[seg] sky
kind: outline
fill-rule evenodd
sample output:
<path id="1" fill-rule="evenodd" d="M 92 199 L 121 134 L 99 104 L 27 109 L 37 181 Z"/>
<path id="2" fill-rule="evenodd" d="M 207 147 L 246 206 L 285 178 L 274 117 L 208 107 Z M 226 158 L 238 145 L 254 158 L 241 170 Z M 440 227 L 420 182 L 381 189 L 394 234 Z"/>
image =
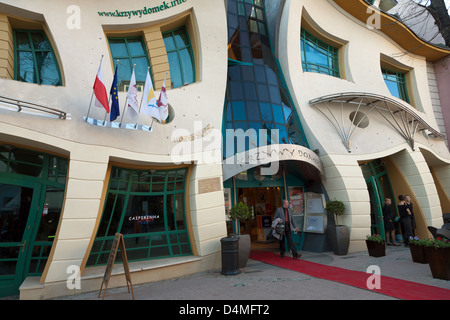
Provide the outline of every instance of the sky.
<path id="1" fill-rule="evenodd" d="M 419 3 L 424 5 L 428 5 L 427 3 L 431 2 L 429 1 L 431 0 L 413 0 Z M 444 4 L 445 3 L 447 8 L 449 12 L 450 15 L 450 0 L 444 0 Z"/>

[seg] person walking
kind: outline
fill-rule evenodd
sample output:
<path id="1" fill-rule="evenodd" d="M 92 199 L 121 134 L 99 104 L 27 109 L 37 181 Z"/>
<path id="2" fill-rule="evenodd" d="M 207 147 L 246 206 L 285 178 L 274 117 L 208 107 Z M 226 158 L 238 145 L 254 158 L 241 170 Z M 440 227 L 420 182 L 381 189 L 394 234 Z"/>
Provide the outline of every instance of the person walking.
<path id="1" fill-rule="evenodd" d="M 409 247 L 409 238 L 412 236 L 411 221 L 410 219 L 411 213 L 405 200 L 405 198 L 403 195 L 399 195 L 398 198 L 400 202 L 398 204 L 398 208 L 400 219 L 400 224 L 402 231 L 403 239 L 405 247 Z"/>
<path id="2" fill-rule="evenodd" d="M 300 258 L 301 255 L 299 255 L 293 243 L 292 238 L 292 233 L 291 235 L 292 230 L 298 231 L 298 227 L 296 225 L 291 212 L 289 208 L 289 201 L 285 199 L 283 203 L 282 207 L 277 208 L 274 215 L 274 220 L 279 219 L 285 226 L 285 230 L 284 235 L 279 238 L 280 244 L 280 253 L 281 257 L 284 257 L 285 251 L 285 238 L 287 241 L 288 246 L 292 253 L 294 259 Z"/>

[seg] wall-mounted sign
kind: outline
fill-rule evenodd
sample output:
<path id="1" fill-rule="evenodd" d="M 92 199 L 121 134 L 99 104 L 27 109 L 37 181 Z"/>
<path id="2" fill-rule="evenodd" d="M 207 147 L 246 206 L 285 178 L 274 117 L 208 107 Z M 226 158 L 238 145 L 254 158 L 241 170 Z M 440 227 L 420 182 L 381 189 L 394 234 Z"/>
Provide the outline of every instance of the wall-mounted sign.
<path id="1" fill-rule="evenodd" d="M 290 144 L 275 144 L 271 145 L 254 148 L 244 152 L 238 153 L 233 156 L 228 158 L 223 161 L 223 180 L 225 181 L 234 176 L 242 172 L 258 166 L 271 163 L 276 164 L 280 161 L 289 160 L 294 160 L 306 162 L 317 168 L 321 175 L 323 175 L 323 167 L 319 157 L 315 152 L 303 146 Z M 271 168 L 267 168 L 269 172 Z"/>
<path id="2" fill-rule="evenodd" d="M 132 17 L 140 18 L 144 15 L 148 15 L 161 12 L 162 11 L 173 8 L 188 1 L 186 0 L 172 0 L 168 1 L 163 1 L 158 5 L 151 7 L 143 6 L 145 7 L 140 9 L 134 10 L 123 10 L 103 11 L 98 11 L 98 15 L 102 17 L 124 17 L 129 19 Z"/>
<path id="3" fill-rule="evenodd" d="M 184 142 L 193 141 L 197 139 L 200 139 L 204 137 L 210 133 L 214 128 L 214 127 L 209 124 L 206 125 L 206 126 L 199 131 L 197 132 L 195 132 L 189 135 L 179 136 L 172 136 L 172 141 L 175 142 Z"/>

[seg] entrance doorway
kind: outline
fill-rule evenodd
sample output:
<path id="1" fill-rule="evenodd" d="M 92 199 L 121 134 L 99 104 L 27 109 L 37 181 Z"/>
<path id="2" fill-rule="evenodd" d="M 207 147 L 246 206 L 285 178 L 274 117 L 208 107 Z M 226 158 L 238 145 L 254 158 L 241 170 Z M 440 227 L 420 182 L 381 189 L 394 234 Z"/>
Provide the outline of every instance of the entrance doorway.
<path id="1" fill-rule="evenodd" d="M 366 182 L 370 198 L 371 218 L 371 233 L 381 235 L 386 241 L 382 207 L 383 208 L 386 198 L 392 199 L 391 208 L 395 218 L 396 212 L 395 198 L 386 168 L 383 161 L 381 159 L 377 159 L 360 165 Z"/>
<path id="2" fill-rule="evenodd" d="M 49 256 L 59 221 L 64 197 L 65 179 L 67 168 L 67 160 L 57 157 L 23 149 L 19 149 L 9 145 L 1 145 L 0 150 L 0 296 L 15 295 L 19 293 L 19 288 L 26 276 L 41 276 Z"/>
<path id="3" fill-rule="evenodd" d="M 283 195 L 283 187 L 257 187 L 255 188 L 240 188 L 237 190 L 238 196 L 238 202 L 242 202 L 248 206 L 250 211 L 252 212 L 255 218 L 248 221 L 240 221 L 240 233 L 250 234 L 252 241 L 266 242 L 270 236 L 267 232 L 267 229 L 271 227 L 271 222 L 276 209 L 281 206 Z"/>

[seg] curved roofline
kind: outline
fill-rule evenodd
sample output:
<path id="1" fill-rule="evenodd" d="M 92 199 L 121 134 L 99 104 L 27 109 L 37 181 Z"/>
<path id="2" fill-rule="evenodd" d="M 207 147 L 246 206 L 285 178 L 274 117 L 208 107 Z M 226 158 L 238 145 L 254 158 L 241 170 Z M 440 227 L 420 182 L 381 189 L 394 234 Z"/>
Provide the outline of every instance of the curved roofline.
<path id="1" fill-rule="evenodd" d="M 374 11 L 380 14 L 381 19 L 380 30 L 392 39 L 403 48 L 410 53 L 426 57 L 427 61 L 435 62 L 449 55 L 450 55 L 450 49 L 447 49 L 436 46 L 425 41 L 420 38 L 409 28 L 404 24 L 392 16 L 371 5 L 364 0 L 332 0 L 338 5 L 347 12 L 365 24 L 374 13 Z M 371 10 L 367 14 L 369 6 Z"/>

